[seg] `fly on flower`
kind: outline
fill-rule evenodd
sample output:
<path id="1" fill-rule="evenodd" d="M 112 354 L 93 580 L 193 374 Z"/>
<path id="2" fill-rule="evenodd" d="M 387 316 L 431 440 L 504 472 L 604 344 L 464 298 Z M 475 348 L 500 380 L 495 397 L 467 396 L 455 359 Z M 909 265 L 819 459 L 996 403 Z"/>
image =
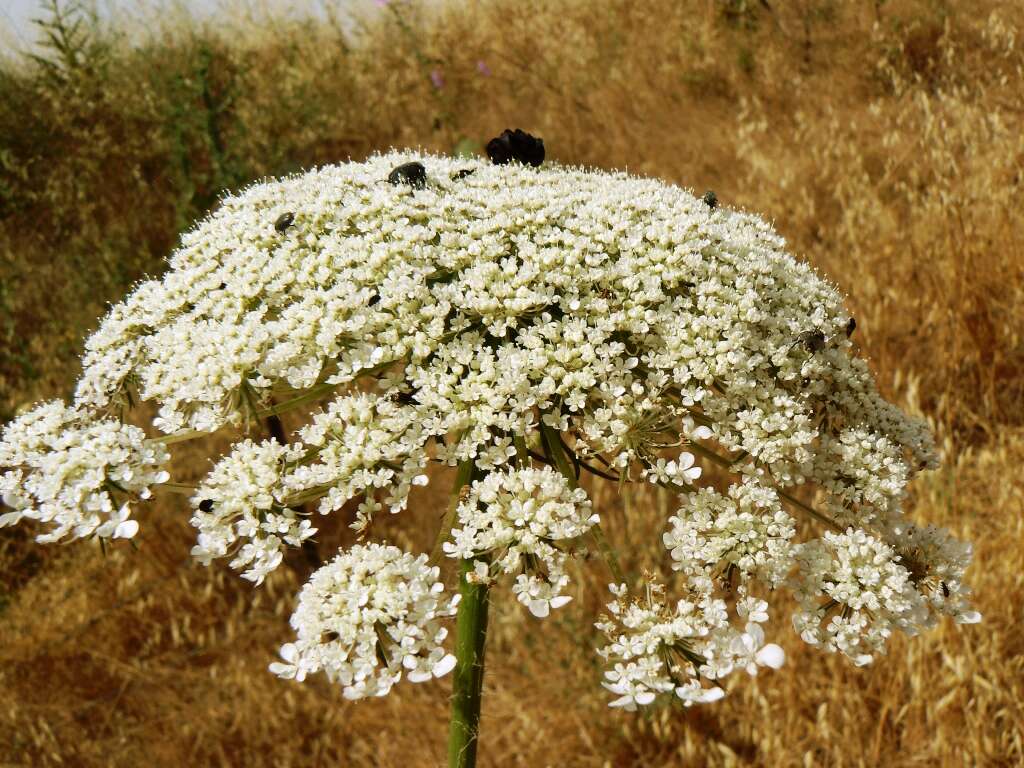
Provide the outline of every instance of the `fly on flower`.
<path id="1" fill-rule="evenodd" d="M 819 329 L 815 329 L 803 332 L 790 344 L 790 348 L 799 344 L 812 354 L 822 350 L 826 344 L 826 338 L 824 332 Z"/>

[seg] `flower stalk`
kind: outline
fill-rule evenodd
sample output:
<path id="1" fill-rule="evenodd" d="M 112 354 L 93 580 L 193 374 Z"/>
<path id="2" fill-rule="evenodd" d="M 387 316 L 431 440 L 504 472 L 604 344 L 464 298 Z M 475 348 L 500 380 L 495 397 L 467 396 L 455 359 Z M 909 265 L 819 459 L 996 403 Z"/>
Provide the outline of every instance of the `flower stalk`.
<path id="1" fill-rule="evenodd" d="M 478 742 L 489 602 L 489 585 L 468 580 L 474 570 L 473 561 L 464 559 L 460 563 L 460 600 L 457 617 L 456 652 L 448 748 L 449 768 L 471 768 L 475 767 Z"/>

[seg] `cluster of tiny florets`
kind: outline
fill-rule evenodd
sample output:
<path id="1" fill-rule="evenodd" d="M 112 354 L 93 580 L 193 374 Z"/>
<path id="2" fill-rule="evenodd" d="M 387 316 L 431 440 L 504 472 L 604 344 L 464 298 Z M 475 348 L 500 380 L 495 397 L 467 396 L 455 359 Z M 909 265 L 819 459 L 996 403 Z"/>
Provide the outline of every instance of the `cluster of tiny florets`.
<path id="1" fill-rule="evenodd" d="M 795 590 L 802 609 L 793 616 L 793 624 L 806 642 L 844 653 L 859 665 L 870 663 L 874 654 L 883 650 L 884 643 L 896 628 L 913 634 L 923 621 L 921 597 L 915 589 L 908 572 L 890 545 L 864 531 L 850 528 L 844 533 L 826 533 L 823 538 L 800 544 L 797 556 L 801 571 Z"/>
<path id="2" fill-rule="evenodd" d="M 206 477 L 193 498 L 195 507 L 191 522 L 199 531 L 192 555 L 205 564 L 232 553 L 231 568 L 244 569 L 242 576 L 258 584 L 283 561 L 284 545 L 297 546 L 317 532 L 309 521 L 287 506 L 281 492 L 281 479 L 289 461 L 297 461 L 302 455 L 301 447 L 282 445 L 274 441 L 256 442 L 244 440 L 235 445 L 231 453 L 220 460 Z"/>
<path id="3" fill-rule="evenodd" d="M 801 603 L 793 622 L 806 641 L 866 663 L 893 631 L 916 632 L 945 615 L 976 622 L 963 578 L 972 550 L 943 531 L 911 524 L 902 511 L 907 484 L 938 459 L 929 429 L 880 397 L 867 363 L 853 355 L 855 325 L 835 288 L 785 252 L 785 243 L 764 220 L 652 179 L 547 165 L 539 139 L 508 131 L 491 146 L 496 163 L 396 152 L 259 184 L 224 199 L 216 211 L 183 237 L 163 277 L 143 282 L 111 310 L 88 341 L 73 404 L 49 403 L 7 425 L 0 443 L 4 525 L 28 518 L 52 525 L 43 541 L 70 536 L 128 537 L 136 532 L 126 503 L 166 480 L 167 445 L 228 426 L 250 429 L 266 415 L 306 409 L 311 418 L 288 445 L 240 439 L 191 493 L 199 559 L 223 557 L 257 583 L 316 532 L 312 517 L 355 508 L 354 528 L 365 537 L 377 511 L 403 511 L 430 462 L 473 466 L 476 479 L 458 506 L 453 533 L 440 532 L 446 553 L 473 562 L 472 578 L 484 582 L 509 573 L 516 596 L 538 616 L 567 601 L 565 562 L 597 520 L 575 480 L 583 471 L 615 481 L 657 483 L 683 499 L 663 538 L 687 598 L 672 604 L 655 590 L 643 601 L 620 592 L 610 625 L 608 684 L 622 706 L 642 705 L 667 692 L 688 703 L 720 695 L 702 681 L 779 660 L 759 629 L 768 607 L 753 596 L 758 585 L 791 587 Z M 411 599 L 432 629 L 421 636 L 386 611 L 367 625 L 362 606 L 331 595 L 336 582 L 378 583 L 366 574 L 384 572 L 388 595 L 437 578 L 391 551 L 359 545 L 319 572 L 302 594 L 300 642 L 285 647 L 286 675 L 324 669 L 359 697 L 389 689 L 401 664 L 418 678 L 444 670 L 443 633 L 432 624 L 451 608 Z M 115 416 L 139 400 L 153 403 L 155 436 L 119 422 Z M 724 494 L 700 486 L 709 459 L 741 477 Z M 358 638 L 342 649 L 330 635 Z"/>
<path id="4" fill-rule="evenodd" d="M 608 643 L 597 652 L 608 664 L 603 685 L 617 697 L 609 706 L 631 709 L 652 704 L 660 697 L 675 696 L 686 706 L 715 701 L 724 696 L 724 689 L 712 683 L 741 668 L 754 676 L 760 665 L 778 669 L 784 662 L 784 654 L 780 646 L 765 643 L 760 622 L 767 621 L 766 602 L 745 595 L 737 603 L 737 614 L 747 622 L 742 630 L 730 624 L 727 603 L 707 592 L 693 591 L 689 596 L 670 604 L 665 599 L 663 585 L 649 581 L 644 595 L 641 599 L 630 599 L 625 585 L 609 585 L 615 599 L 607 605 L 609 613 L 596 624 L 607 635 Z"/>
<path id="5" fill-rule="evenodd" d="M 429 567 L 426 555 L 415 556 L 390 545 L 371 544 L 354 546 L 315 572 L 300 592 L 297 607 L 290 621 L 298 638 L 280 649 L 284 661 L 271 664 L 271 671 L 282 677 L 303 680 L 307 674 L 321 671 L 342 687 L 345 698 L 354 699 L 386 695 L 404 674 L 411 681 L 420 682 L 445 675 L 454 667 L 455 658 L 442 647 L 448 630 L 440 621 L 454 614 L 459 597 L 446 597 L 437 566 Z"/>
<path id="6" fill-rule="evenodd" d="M 163 468 L 170 456 L 164 446 L 146 441 L 144 430 L 110 419 L 95 420 L 90 414 L 67 406 L 61 401 L 51 401 L 38 406 L 6 425 L 0 438 L 0 496 L 11 511 L 0 515 L 0 528 L 27 519 L 46 524 L 50 529 L 36 537 L 39 542 L 54 542 L 67 538 L 132 538 L 138 530 L 138 523 L 130 517 L 130 501 L 149 498 L 151 486 L 167 481 L 170 474 Z"/>
<path id="7" fill-rule="evenodd" d="M 465 499 L 457 507 L 457 524 L 443 548 L 447 556 L 474 561 L 473 581 L 488 583 L 501 573 L 516 575 L 512 590 L 535 617 L 546 617 L 551 610 L 570 602 L 570 596 L 561 594 L 570 581 L 564 566 L 569 555 L 565 547 L 586 533 L 599 521 L 584 490 L 571 488 L 566 478 L 548 467 L 538 469 L 526 468 L 493 473 L 471 485 Z"/>
<path id="8" fill-rule="evenodd" d="M 792 545 L 796 532 L 794 519 L 782 508 L 780 499 L 774 490 L 749 479 L 745 482 L 731 485 L 726 496 L 708 487 L 702 488 L 687 499 L 677 515 L 669 519 L 670 528 L 664 535 L 664 544 L 671 554 L 674 569 L 681 571 L 691 579 L 695 577 L 719 579 L 730 585 L 736 577 L 742 584 L 755 577 L 772 587 L 779 585 L 787 576 L 794 565 Z"/>

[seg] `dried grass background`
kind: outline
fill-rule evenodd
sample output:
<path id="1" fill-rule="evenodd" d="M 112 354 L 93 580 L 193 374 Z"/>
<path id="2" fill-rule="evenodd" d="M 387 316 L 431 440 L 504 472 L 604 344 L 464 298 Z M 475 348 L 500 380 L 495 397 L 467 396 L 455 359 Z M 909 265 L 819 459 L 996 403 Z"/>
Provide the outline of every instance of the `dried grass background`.
<path id="1" fill-rule="evenodd" d="M 971 577 L 984 623 L 892 642 L 888 655 L 864 670 L 801 645 L 778 607 L 777 636 L 789 654 L 785 669 L 731 682 L 729 697 L 714 706 L 630 714 L 609 710 L 599 680 L 592 621 L 605 599 L 608 576 L 599 560 L 580 564 L 574 602 L 541 623 L 502 591 L 492 609 L 482 726 L 482 766 L 1008 766 L 1024 764 L 1024 478 L 1024 180 L 1024 55 L 1019 47 L 1024 8 L 995 0 L 772 0 L 590 0 L 449 2 L 433 15 L 397 2 L 354 30 L 339 24 L 234 16 L 203 26 L 175 17 L 154 18 L 148 43 L 137 44 L 93 24 L 57 26 L 48 64 L 13 57 L 0 66 L 0 417 L 38 398 L 66 394 L 74 377 L 81 340 L 103 309 L 143 273 L 156 274 L 180 231 L 214 204 L 219 191 L 261 177 L 404 145 L 448 152 L 475 147 L 508 126 L 544 137 L 551 160 L 650 174 L 765 214 L 801 254 L 848 291 L 858 340 L 888 396 L 931 419 L 944 450 L 944 466 L 914 482 L 911 509 L 977 543 Z M 143 510 L 138 551 L 122 545 L 106 556 L 89 544 L 37 547 L 26 530 L 0 530 L 0 766 L 435 766 L 444 762 L 449 681 L 401 686 L 386 699 L 350 704 L 320 678 L 294 685 L 265 670 L 289 632 L 287 620 L 307 565 L 300 554 L 256 589 L 221 565 L 203 569 L 188 558 L 193 536 L 183 500 L 171 496 Z M 633 571 L 665 564 L 659 536 L 674 501 L 656 492 L 591 486 L 609 534 Z M 408 512 L 374 531 L 404 546 L 429 550 L 450 477 L 439 470 Z M 223 437 L 181 452 L 175 474 L 196 479 L 229 443 Z M 324 552 L 347 541 L 343 520 L 319 537 Z"/>

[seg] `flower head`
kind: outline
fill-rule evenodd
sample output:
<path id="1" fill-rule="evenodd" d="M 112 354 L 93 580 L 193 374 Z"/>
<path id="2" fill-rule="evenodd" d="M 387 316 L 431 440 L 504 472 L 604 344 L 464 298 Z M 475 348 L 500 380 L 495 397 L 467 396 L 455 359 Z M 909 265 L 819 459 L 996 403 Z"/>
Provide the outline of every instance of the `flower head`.
<path id="1" fill-rule="evenodd" d="M 562 546 L 583 535 L 598 522 L 598 516 L 592 513 L 585 491 L 571 488 L 564 477 L 548 467 L 538 469 L 526 468 L 492 473 L 480 481 L 474 482 L 457 510 L 458 527 L 453 529 L 451 541 L 444 543 L 443 548 L 447 556 L 477 561 L 475 579 L 488 582 L 498 573 L 519 574 L 513 586 L 517 598 L 537 617 L 546 617 L 551 609 L 565 604 L 571 599 L 561 593 L 569 581 L 565 569 L 567 554 Z"/>
<path id="2" fill-rule="evenodd" d="M 167 450 L 160 444 L 147 442 L 141 429 L 109 419 L 93 419 L 89 414 L 58 401 L 51 401 L 38 406 L 6 425 L 0 438 L 0 498 L 12 511 L 0 515 L 0 527 L 26 519 L 50 525 L 50 529 L 36 538 L 41 542 L 55 542 L 67 537 L 132 538 L 138 530 L 138 523 L 130 518 L 130 500 L 149 498 L 151 486 L 168 481 L 169 475 L 163 467 L 169 458 Z"/>
<path id="3" fill-rule="evenodd" d="M 743 598 L 739 604 L 740 615 L 749 619 L 743 631 L 730 624 L 727 603 L 706 593 L 694 591 L 673 605 L 665 601 L 663 585 L 649 581 L 641 599 L 630 599 L 624 585 L 610 585 L 615 598 L 607 607 L 610 613 L 596 624 L 607 636 L 609 642 L 597 652 L 608 663 L 603 686 L 617 696 L 609 705 L 632 710 L 673 694 L 685 705 L 713 702 L 724 696 L 724 691 L 712 683 L 741 668 L 754 675 L 760 665 L 778 669 L 784 661 L 783 649 L 773 644 L 764 645 L 764 633 L 757 621 L 766 619 L 765 604 L 752 598 Z"/>
<path id="4" fill-rule="evenodd" d="M 454 668 L 455 658 L 444 650 L 443 642 L 448 633 L 441 620 L 453 615 L 459 599 L 446 597 L 439 576 L 439 568 L 427 566 L 427 555 L 414 556 L 388 544 L 356 545 L 316 571 L 299 594 L 298 605 L 290 621 L 298 638 L 280 649 L 283 662 L 271 663 L 270 670 L 281 677 L 302 681 L 306 675 L 320 671 L 342 686 L 345 698 L 352 699 L 386 695 L 404 674 L 414 683 L 445 675 Z"/>
<path id="5" fill-rule="evenodd" d="M 827 532 L 822 539 L 812 540 L 799 546 L 796 557 L 799 569 L 794 585 L 801 608 L 793 617 L 793 624 L 807 643 L 843 653 L 859 665 L 871 663 L 874 653 L 883 651 L 885 640 L 897 629 L 914 633 L 926 616 L 926 609 L 920 594 L 915 590 L 909 573 L 892 547 L 868 532 L 852 529 L 840 534 Z"/>
<path id="6" fill-rule="evenodd" d="M 713 576 L 731 583 L 734 573 L 742 583 L 757 576 L 771 586 L 779 585 L 794 566 L 792 540 L 796 534 L 795 520 L 783 510 L 777 493 L 749 477 L 744 483 L 731 485 L 725 497 L 711 488 L 703 488 L 691 495 L 677 515 L 669 519 L 670 529 L 664 535 L 664 543 L 671 553 L 673 568 L 692 576 Z"/>

